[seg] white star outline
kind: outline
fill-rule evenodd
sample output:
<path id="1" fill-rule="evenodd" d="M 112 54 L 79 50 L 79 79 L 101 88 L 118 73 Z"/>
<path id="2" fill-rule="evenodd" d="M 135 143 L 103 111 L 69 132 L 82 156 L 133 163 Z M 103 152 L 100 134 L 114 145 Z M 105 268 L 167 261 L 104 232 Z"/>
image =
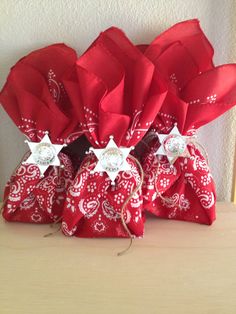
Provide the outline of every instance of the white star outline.
<path id="1" fill-rule="evenodd" d="M 173 165 L 178 158 L 181 157 L 185 157 L 190 158 L 191 156 L 187 147 L 187 145 L 192 137 L 188 136 L 184 136 L 180 133 L 176 123 L 172 129 L 169 134 L 159 134 L 157 133 L 158 138 L 161 145 L 156 152 L 155 155 L 162 155 L 167 156 L 167 158 L 170 164 Z M 184 141 L 186 145 L 186 147 L 183 153 L 176 156 L 168 155 L 168 153 L 165 149 L 164 143 L 165 141 L 170 135 L 176 135 L 181 137 Z"/>
<path id="2" fill-rule="evenodd" d="M 108 143 L 106 147 L 101 149 L 96 149 L 92 147 L 90 148 L 90 152 L 94 153 L 98 160 L 98 161 L 94 169 L 89 172 L 92 174 L 96 172 L 106 172 L 109 177 L 111 181 L 111 185 L 115 185 L 115 180 L 120 171 L 130 171 L 131 167 L 129 163 L 127 162 L 127 158 L 131 150 L 135 149 L 134 148 L 133 146 L 126 148 L 128 147 L 118 147 L 115 142 L 113 136 L 111 135 Z M 119 151 L 122 155 L 123 161 L 118 170 L 116 171 L 110 171 L 104 168 L 101 162 L 101 157 L 106 151 L 106 150 L 110 148 L 115 148 L 119 150 Z"/>
<path id="3" fill-rule="evenodd" d="M 62 167 L 64 166 L 60 164 L 60 161 L 58 157 L 59 152 L 61 151 L 63 147 L 68 146 L 65 144 L 61 144 L 63 145 L 57 144 L 53 144 L 50 139 L 48 134 L 50 133 L 46 131 L 45 134 L 45 135 L 41 140 L 40 142 L 31 142 L 27 140 L 25 140 L 25 143 L 27 143 L 30 149 L 31 153 L 31 154 L 26 161 L 23 162 L 23 164 L 33 164 L 37 165 L 40 171 L 41 177 L 43 177 L 45 172 L 49 166 L 58 166 Z M 52 161 L 48 164 L 46 165 L 42 165 L 37 162 L 34 157 L 34 154 L 37 147 L 43 143 L 46 143 L 50 145 L 54 152 L 54 157 Z"/>

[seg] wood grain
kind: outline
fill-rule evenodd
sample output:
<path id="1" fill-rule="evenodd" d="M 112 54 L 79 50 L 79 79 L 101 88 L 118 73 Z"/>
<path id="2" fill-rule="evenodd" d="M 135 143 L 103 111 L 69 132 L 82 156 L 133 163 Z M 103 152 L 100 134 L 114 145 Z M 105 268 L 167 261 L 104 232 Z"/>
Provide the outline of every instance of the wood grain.
<path id="1" fill-rule="evenodd" d="M 234 159 L 234 163 L 233 176 L 233 180 L 232 189 L 233 193 L 232 198 L 233 203 L 236 204 L 236 145 L 235 143 L 235 148 Z"/>
<path id="2" fill-rule="evenodd" d="M 0 313 L 22 314 L 53 313 L 87 314 L 98 313 L 148 314 L 157 313 L 177 314 L 181 313 L 196 314 L 236 314 L 236 206 L 232 204 L 218 203 L 218 218 L 212 227 L 188 223 L 149 218 L 146 224 L 146 231 L 144 239 L 136 239 L 132 248 L 126 255 L 119 257 L 115 255 L 129 243 L 124 239 L 90 239 L 68 238 L 59 233 L 49 238 L 42 237 L 50 230 L 48 225 L 39 226 L 23 224 L 0 222 Z"/>

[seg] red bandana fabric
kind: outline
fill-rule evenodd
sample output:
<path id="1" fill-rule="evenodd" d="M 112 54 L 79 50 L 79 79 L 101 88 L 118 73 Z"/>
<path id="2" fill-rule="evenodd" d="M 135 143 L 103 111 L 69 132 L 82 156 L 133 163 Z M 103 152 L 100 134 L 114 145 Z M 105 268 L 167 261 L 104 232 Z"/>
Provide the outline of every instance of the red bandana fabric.
<path id="1" fill-rule="evenodd" d="M 76 69 L 69 76 L 65 84 L 68 93 L 74 101 L 75 106 L 79 106 L 78 111 L 78 118 L 89 141 L 93 147 L 102 148 L 106 147 L 110 135 L 114 135 L 114 140 L 117 146 L 129 147 L 137 144 L 146 133 L 153 122 L 162 104 L 166 94 L 166 87 L 159 79 L 153 65 L 128 39 L 123 32 L 116 28 L 111 28 L 101 34 L 86 52 L 78 59 Z M 131 167 L 131 171 L 125 172 L 121 171 L 117 177 L 115 186 L 111 186 L 111 182 L 106 173 L 100 173 L 90 174 L 98 161 L 89 155 L 84 160 L 68 192 L 64 210 L 62 226 L 63 232 L 68 236 L 74 235 L 84 237 L 125 237 L 129 236 L 121 223 L 122 207 L 126 201 L 140 183 L 140 170 L 132 159 L 128 157 L 127 160 Z M 134 194 L 124 210 L 124 218 L 126 224 L 133 236 L 142 236 L 144 231 L 143 200 L 141 188 Z"/>
<path id="2" fill-rule="evenodd" d="M 169 134 L 176 123 L 182 135 L 193 136 L 198 128 L 216 118 L 236 104 L 236 65 L 226 65 L 214 67 L 212 60 L 213 54 L 213 49 L 200 28 L 197 20 L 179 23 L 159 36 L 147 47 L 144 53 L 154 63 L 169 86 L 166 99 L 152 126 L 150 135 L 156 132 L 160 134 Z M 159 217 L 189 221 L 205 224 L 211 224 L 215 218 L 215 203 L 216 199 L 214 182 L 207 163 L 198 146 L 193 144 L 187 145 L 191 158 L 179 157 L 172 167 L 165 156 L 158 157 L 154 155 L 160 144 L 153 137 L 149 144 L 150 148 L 143 160 L 143 165 L 145 176 L 143 192 L 145 196 L 144 207 Z"/>
<path id="3" fill-rule="evenodd" d="M 57 44 L 35 51 L 23 58 L 12 68 L 6 83 L 0 95 L 0 101 L 3 107 L 20 130 L 31 141 L 39 143 L 44 136 L 48 131 L 52 144 L 70 143 L 81 135 L 81 131 L 78 127 L 78 123 L 75 119 L 72 106 L 64 88 L 62 81 L 63 76 L 75 63 L 77 58 L 74 50 L 62 44 Z M 39 223 L 50 223 L 61 217 L 65 198 L 66 191 L 73 178 L 73 170 L 71 162 L 67 154 L 59 153 L 58 157 L 64 169 L 50 166 L 42 179 L 37 165 L 20 163 L 7 184 L 4 195 L 3 217 L 9 221 L 13 221 Z M 28 158 L 23 158 L 23 162 Z"/>
<path id="4" fill-rule="evenodd" d="M 214 183 L 204 153 L 194 137 L 198 128 L 215 119 L 236 104 L 236 65 L 232 64 L 215 67 L 213 63 L 213 49 L 200 27 L 198 20 L 190 20 L 175 25 L 161 34 L 149 45 L 135 46 L 122 31 L 114 27 L 102 32 L 83 55 L 78 58 L 74 50 L 62 44 L 56 44 L 35 51 L 23 58 L 12 68 L 6 83 L 0 94 L 0 102 L 20 131 L 32 142 L 39 143 L 48 131 L 52 144 L 69 144 L 58 155 L 62 167 L 49 166 L 42 179 L 39 165 L 24 163 L 29 155 L 25 156 L 15 170 L 6 187 L 4 197 L 3 217 L 9 221 L 40 223 L 49 223 L 61 220 L 63 234 L 68 236 L 87 237 L 116 237 L 143 236 L 145 219 L 144 214 L 145 209 L 159 217 L 210 224 L 215 220 L 215 203 L 216 199 Z M 96 149 L 105 149 L 111 136 L 119 149 L 136 147 L 126 159 L 129 170 L 119 172 L 113 186 L 107 172 L 93 172 L 99 160 L 92 151 L 85 154 L 89 147 Z M 180 135 L 189 137 L 187 148 L 190 156 L 179 156 L 172 166 L 167 157 L 155 154 L 161 145 L 157 134 L 169 134 L 174 126 L 178 128 Z"/>
<path id="5" fill-rule="evenodd" d="M 57 220 L 61 217 L 66 192 L 73 178 L 73 170 L 71 162 L 68 156 L 62 153 L 59 153 L 59 159 L 64 168 L 58 168 L 49 167 L 42 179 L 40 175 L 39 169 L 36 165 L 28 164 L 20 164 L 11 177 L 5 189 L 4 198 L 7 200 L 3 209 L 3 217 L 8 221 L 28 222 L 37 223 L 51 223 Z"/>

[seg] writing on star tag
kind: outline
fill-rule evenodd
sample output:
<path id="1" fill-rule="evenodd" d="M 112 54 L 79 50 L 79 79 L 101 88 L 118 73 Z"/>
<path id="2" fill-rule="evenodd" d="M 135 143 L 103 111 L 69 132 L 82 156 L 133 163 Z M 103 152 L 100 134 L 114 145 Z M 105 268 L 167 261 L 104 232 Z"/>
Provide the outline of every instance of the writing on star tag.
<path id="1" fill-rule="evenodd" d="M 167 136 L 164 141 L 163 143 L 164 149 L 167 155 L 177 157 L 182 155 L 185 151 L 187 146 L 186 143 L 185 139 L 180 135 L 174 134 L 170 134 L 172 135 Z"/>
<path id="2" fill-rule="evenodd" d="M 113 147 L 112 147 L 104 150 L 100 157 L 100 161 L 102 166 L 106 171 L 115 172 L 119 171 L 119 170 L 124 162 L 124 157 L 122 152 L 119 148 Z"/>
<path id="3" fill-rule="evenodd" d="M 106 172 L 111 181 L 111 185 L 115 185 L 115 180 L 118 175 L 120 171 L 130 171 L 131 167 L 129 163 L 127 162 L 127 158 L 129 154 L 131 149 L 133 149 L 133 147 L 118 147 L 115 142 L 113 137 L 111 134 L 110 139 L 105 148 L 100 148 L 96 149 L 91 147 L 90 151 L 94 153 L 98 160 L 96 165 L 94 169 L 90 171 L 90 173 L 101 172 Z"/>
<path id="4" fill-rule="evenodd" d="M 59 153 L 66 144 L 53 144 L 50 139 L 47 131 L 45 131 L 45 135 L 44 136 L 41 140 L 40 142 L 31 142 L 27 140 L 25 141 L 28 145 L 30 149 L 31 153 L 27 160 L 22 163 L 27 164 L 33 164 L 37 165 L 40 171 L 42 177 L 49 166 L 58 166 L 62 167 L 64 166 L 60 164 L 60 158 L 59 160 L 58 155 Z"/>
<path id="5" fill-rule="evenodd" d="M 167 156 L 168 161 L 172 164 L 180 157 L 185 157 L 189 158 L 190 156 L 187 145 L 188 145 L 190 138 L 189 136 L 182 136 L 178 129 L 177 124 L 175 124 L 169 134 L 157 134 L 158 138 L 159 138 L 160 146 L 156 152 L 155 155 L 162 155 Z"/>
<path id="6" fill-rule="evenodd" d="M 34 160 L 38 165 L 45 166 L 50 165 L 55 159 L 56 155 L 56 151 L 51 143 L 40 143 L 36 145 L 32 153 L 32 156 Z"/>

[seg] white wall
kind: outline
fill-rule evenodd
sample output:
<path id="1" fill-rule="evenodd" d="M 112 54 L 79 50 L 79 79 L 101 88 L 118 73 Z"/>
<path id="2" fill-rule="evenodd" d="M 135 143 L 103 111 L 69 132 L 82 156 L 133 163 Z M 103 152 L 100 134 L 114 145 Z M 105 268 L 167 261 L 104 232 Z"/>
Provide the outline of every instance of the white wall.
<path id="1" fill-rule="evenodd" d="M 0 85 L 2 87 L 11 66 L 24 55 L 37 48 L 56 42 L 64 42 L 73 47 L 80 53 L 84 51 L 99 32 L 112 25 L 122 28 L 133 41 L 137 43 L 150 42 L 157 34 L 178 21 L 198 17 L 201 21 L 202 26 L 215 48 L 215 60 L 217 64 L 235 61 L 236 47 L 230 44 L 235 42 L 236 27 L 233 20 L 235 9 L 233 0 L 104 0 L 0 0 Z M 234 149 L 236 121 L 231 112 L 205 128 L 200 135 L 208 151 L 213 173 L 216 181 L 219 199 L 229 200 L 231 195 L 232 162 Z M 4 112 L 0 108 L 0 193 L 2 192 L 4 184 L 26 149 L 22 136 Z"/>

